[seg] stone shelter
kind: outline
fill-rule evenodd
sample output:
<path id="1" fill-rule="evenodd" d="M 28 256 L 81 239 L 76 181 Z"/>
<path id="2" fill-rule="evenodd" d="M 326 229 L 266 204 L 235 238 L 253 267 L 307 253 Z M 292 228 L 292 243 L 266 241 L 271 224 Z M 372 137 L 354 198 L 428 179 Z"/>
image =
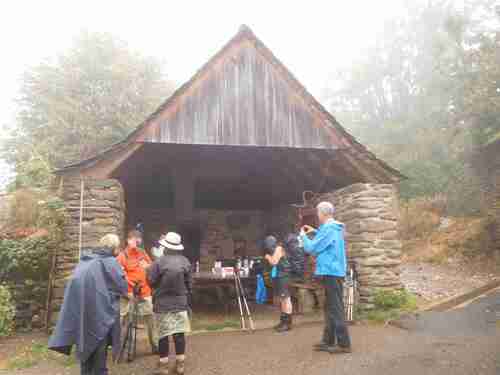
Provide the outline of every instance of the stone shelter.
<path id="1" fill-rule="evenodd" d="M 82 249 L 95 246 L 101 235 L 112 232 L 123 236 L 125 230 L 140 222 L 144 224 L 146 248 L 159 233 L 175 229 L 183 235 L 188 258 L 200 262 L 201 270 L 210 270 L 215 258 L 235 256 L 233 254 L 255 255 L 259 253 L 257 243 L 268 231 L 291 232 L 297 215 L 291 204 L 301 202 L 303 191 L 313 191 L 318 198 L 331 200 L 337 206 L 337 219 L 346 223 L 349 257 L 357 262 L 361 286 L 361 301 L 369 305 L 375 288 L 400 288 L 399 271 L 401 244 L 398 233 L 398 198 L 397 183 L 404 177 L 357 142 L 336 120 L 298 81 L 248 27 L 242 26 L 237 34 L 196 73 L 125 139 L 92 158 L 57 170 L 59 191 L 66 204 L 68 219 L 65 231 L 68 243 L 57 255 L 51 292 L 53 310 L 57 312 L 62 296 L 65 279 L 73 268 Z"/>

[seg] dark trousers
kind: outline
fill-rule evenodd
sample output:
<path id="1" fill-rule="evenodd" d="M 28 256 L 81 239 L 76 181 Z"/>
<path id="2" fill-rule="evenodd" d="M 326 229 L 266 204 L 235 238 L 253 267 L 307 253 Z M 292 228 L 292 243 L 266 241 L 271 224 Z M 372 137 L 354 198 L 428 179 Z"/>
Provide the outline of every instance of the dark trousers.
<path id="1" fill-rule="evenodd" d="M 106 339 L 102 340 L 96 349 L 90 356 L 86 361 L 81 363 L 81 375 L 108 375 L 108 370 L 106 365 L 107 363 L 107 349 L 109 344 L 111 340 L 109 334 Z"/>
<path id="2" fill-rule="evenodd" d="M 175 351 L 176 355 L 184 355 L 186 347 L 185 334 L 183 333 L 178 333 L 172 335 L 175 347 Z M 159 340 L 159 352 L 160 358 L 165 358 L 169 356 L 169 339 L 167 335 Z"/>
<path id="3" fill-rule="evenodd" d="M 325 325 L 322 341 L 330 345 L 338 345 L 342 347 L 350 347 L 351 345 L 349 334 L 345 321 L 343 297 L 343 279 L 338 277 L 330 276 L 323 276 L 322 281 L 325 291 L 325 301 L 324 305 Z"/>

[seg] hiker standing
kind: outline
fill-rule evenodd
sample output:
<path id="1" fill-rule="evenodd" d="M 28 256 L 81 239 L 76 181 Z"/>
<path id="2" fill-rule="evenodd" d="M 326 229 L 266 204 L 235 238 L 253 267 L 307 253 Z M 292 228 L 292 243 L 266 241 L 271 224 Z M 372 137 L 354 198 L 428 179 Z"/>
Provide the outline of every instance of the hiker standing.
<path id="1" fill-rule="evenodd" d="M 192 288 L 191 265 L 189 261 L 183 254 L 184 248 L 179 234 L 170 231 L 159 242 L 160 247 L 164 249 L 164 255 L 158 258 L 147 271 L 147 278 L 154 291 L 153 296 L 154 309 L 159 338 L 159 353 L 158 374 L 168 375 L 169 347 L 169 335 L 173 340 L 175 345 L 176 361 L 176 371 L 178 375 L 184 373 L 186 344 L 185 333 L 190 332 L 190 323 L 189 316 Z"/>
<path id="2" fill-rule="evenodd" d="M 152 261 L 145 251 L 138 247 L 142 240 L 142 235 L 138 230 L 133 230 L 128 233 L 127 240 L 127 248 L 119 254 L 117 258 L 125 273 L 128 284 L 128 301 L 122 302 L 121 314 L 123 318 L 122 326 L 126 327 L 130 318 L 129 313 L 132 304 L 134 285 L 138 286 L 140 293 L 137 307 L 138 315 L 143 317 L 147 328 L 149 342 L 153 353 L 157 353 L 157 342 L 153 316 L 152 299 L 151 289 L 146 278 L 146 269 L 151 265 Z"/>
<path id="3" fill-rule="evenodd" d="M 63 303 L 54 332 L 49 341 L 48 348 L 64 354 L 69 355 L 74 344 L 77 357 L 81 364 L 81 375 L 103 375 L 108 374 L 107 365 L 107 346 L 112 345 L 114 358 L 118 357 L 120 346 L 120 296 L 127 295 L 127 283 L 122 269 L 116 260 L 115 256 L 120 244 L 118 236 L 109 233 L 100 240 L 100 247 L 91 254 L 83 256 L 68 281 L 65 290 Z"/>
<path id="4" fill-rule="evenodd" d="M 322 341 L 315 346 L 315 350 L 333 353 L 351 353 L 351 343 L 344 316 L 343 291 L 343 284 L 346 273 L 346 257 L 344 239 L 344 225 L 333 220 L 334 206 L 328 202 L 322 202 L 317 205 L 317 213 L 320 225 L 317 230 L 307 225 L 302 227 L 301 237 L 305 251 L 316 258 L 316 267 L 315 274 L 321 281 L 325 289 L 326 298 L 325 303 L 325 326 Z M 313 239 L 308 238 L 308 234 L 315 234 Z"/>
<path id="5" fill-rule="evenodd" d="M 290 268 L 285 249 L 277 240 L 274 236 L 268 236 L 264 241 L 264 250 L 268 252 L 265 256 L 265 258 L 272 266 L 271 276 L 273 284 L 273 294 L 280 298 L 280 308 L 281 310 L 280 323 L 273 328 L 278 332 L 283 332 L 291 330 L 292 326 L 292 306 L 289 288 L 289 274 Z"/>

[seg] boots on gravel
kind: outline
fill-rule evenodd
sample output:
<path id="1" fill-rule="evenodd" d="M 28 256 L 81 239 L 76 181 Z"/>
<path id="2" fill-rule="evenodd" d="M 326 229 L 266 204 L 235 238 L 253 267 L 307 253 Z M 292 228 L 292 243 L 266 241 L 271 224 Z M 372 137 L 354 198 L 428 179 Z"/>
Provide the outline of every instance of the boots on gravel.
<path id="1" fill-rule="evenodd" d="M 176 373 L 179 375 L 183 375 L 185 371 L 185 356 L 183 355 L 178 355 L 176 359 Z"/>
<path id="2" fill-rule="evenodd" d="M 281 313 L 280 320 L 279 324 L 273 327 L 274 330 L 278 332 L 281 332 L 285 323 L 286 317 L 287 314 Z"/>
<path id="3" fill-rule="evenodd" d="M 280 332 L 285 332 L 291 330 L 292 328 L 292 314 L 282 314 L 283 323 L 280 327 L 276 328 L 276 331 L 282 333 Z"/>
<path id="4" fill-rule="evenodd" d="M 157 375 L 168 375 L 169 373 L 169 365 L 168 361 L 163 362 L 159 361 L 158 364 L 157 370 L 152 374 Z"/>

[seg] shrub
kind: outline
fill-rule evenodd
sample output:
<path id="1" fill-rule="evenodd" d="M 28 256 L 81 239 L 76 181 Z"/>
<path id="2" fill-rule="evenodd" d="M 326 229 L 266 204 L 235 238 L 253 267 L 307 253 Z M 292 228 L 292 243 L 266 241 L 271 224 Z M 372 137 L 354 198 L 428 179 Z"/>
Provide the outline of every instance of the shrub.
<path id="1" fill-rule="evenodd" d="M 374 300 L 375 305 L 376 309 L 385 311 L 399 309 L 408 310 L 414 310 L 416 307 L 416 300 L 414 296 L 405 290 L 391 291 L 381 290 L 376 293 Z"/>
<path id="2" fill-rule="evenodd" d="M 442 195 L 438 195 L 428 198 L 415 198 L 401 203 L 401 219 L 400 226 L 402 237 L 405 239 L 424 238 L 438 228 L 446 207 L 446 198 Z"/>
<path id="3" fill-rule="evenodd" d="M 0 282 L 7 283 L 25 282 L 30 280 L 34 282 L 40 281 L 48 279 L 49 267 L 49 261 L 51 248 L 55 245 L 51 239 L 47 237 L 40 237 L 38 238 L 29 238 L 17 240 L 0 240 Z"/>
<path id="4" fill-rule="evenodd" d="M 0 285 L 0 337 L 4 337 L 9 335 L 11 333 L 14 326 L 15 309 L 13 303 L 11 299 L 11 295 L 7 287 Z"/>

